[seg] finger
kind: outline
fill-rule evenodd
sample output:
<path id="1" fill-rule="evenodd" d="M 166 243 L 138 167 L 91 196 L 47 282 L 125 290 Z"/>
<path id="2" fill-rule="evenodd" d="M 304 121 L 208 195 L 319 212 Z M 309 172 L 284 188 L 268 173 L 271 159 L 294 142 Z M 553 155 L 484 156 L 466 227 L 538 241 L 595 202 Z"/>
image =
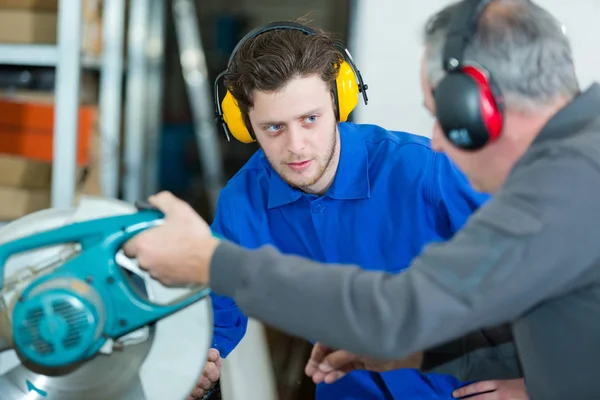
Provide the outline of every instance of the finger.
<path id="1" fill-rule="evenodd" d="M 479 393 L 489 392 L 497 389 L 497 381 L 491 380 L 487 380 L 489 381 L 484 381 L 476 382 L 455 390 L 452 394 L 454 398 L 460 398 L 471 395 Z"/>
<path id="2" fill-rule="evenodd" d="M 209 378 L 206 378 L 206 379 L 202 381 L 202 386 L 201 386 L 206 392 L 210 390 L 215 384 L 216 382 L 211 381 Z"/>
<path id="3" fill-rule="evenodd" d="M 170 192 L 166 191 L 163 191 L 149 197 L 148 200 L 149 203 L 157 208 L 165 214 L 165 216 L 173 212 L 183 201 L 175 196 Z"/>
<path id="4" fill-rule="evenodd" d="M 324 382 L 325 376 L 328 374 L 324 372 L 319 370 L 316 370 L 312 376 L 312 379 L 315 384 L 318 384 Z"/>
<path id="5" fill-rule="evenodd" d="M 318 369 L 319 364 L 324 360 L 326 355 L 330 353 L 332 349 L 322 344 L 317 342 L 313 347 L 310 358 L 305 368 L 305 372 L 307 376 L 311 377 Z"/>
<path id="6" fill-rule="evenodd" d="M 126 242 L 125 244 L 122 248 L 125 255 L 129 258 L 130 258 L 134 259 L 138 253 L 138 242 L 137 237 L 133 237 L 133 238 Z"/>
<path id="7" fill-rule="evenodd" d="M 336 370 L 333 371 L 329 373 L 327 373 L 324 379 L 324 383 L 330 384 L 340 379 L 346 375 L 346 373 L 342 371 Z"/>
<path id="8" fill-rule="evenodd" d="M 208 380 L 208 377 L 203 373 L 199 379 L 198 379 L 196 383 L 196 387 L 203 388 Z"/>
<path id="9" fill-rule="evenodd" d="M 199 398 L 203 397 L 206 393 L 207 391 L 201 387 L 196 386 L 192 392 L 191 395 L 193 399 Z"/>
<path id="10" fill-rule="evenodd" d="M 321 343 L 317 342 L 313 347 L 311 354 L 310 359 L 318 363 L 322 362 L 328 354 L 330 354 L 333 350 L 332 348 L 325 345 Z"/>
<path id="11" fill-rule="evenodd" d="M 220 372 L 219 370 L 214 363 L 210 363 L 205 367 L 204 372 L 204 376 L 205 376 L 212 382 L 216 382 L 219 380 L 220 376 Z"/>
<path id="12" fill-rule="evenodd" d="M 209 362 L 216 362 L 219 360 L 220 356 L 220 354 L 218 350 L 214 348 L 210 348 L 208 352 L 208 357 L 207 357 Z"/>
<path id="13" fill-rule="evenodd" d="M 309 359 L 305 367 L 305 374 L 309 377 L 313 377 L 315 373 L 319 372 L 319 363 L 316 362 L 310 359 Z"/>
<path id="14" fill-rule="evenodd" d="M 340 370 L 345 368 L 349 364 L 353 362 L 357 359 L 357 356 L 344 350 L 338 350 L 326 356 L 323 361 L 319 367 L 322 371 L 329 372 L 333 370 Z"/>

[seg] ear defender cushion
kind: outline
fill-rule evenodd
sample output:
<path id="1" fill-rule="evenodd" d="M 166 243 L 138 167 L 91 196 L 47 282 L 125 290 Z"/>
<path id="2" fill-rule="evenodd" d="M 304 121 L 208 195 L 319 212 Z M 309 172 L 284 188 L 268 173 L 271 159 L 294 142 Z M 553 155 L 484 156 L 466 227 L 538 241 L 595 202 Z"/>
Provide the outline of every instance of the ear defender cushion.
<path id="1" fill-rule="evenodd" d="M 503 126 L 502 106 L 497 104 L 491 87 L 493 83 L 489 83 L 486 75 L 476 68 L 467 65 L 461 72 L 448 74 L 440 83 L 435 90 L 436 113 L 439 124 L 445 134 L 452 143 L 458 147 L 468 150 L 476 150 L 482 148 L 485 144 L 498 138 Z"/>
<path id="2" fill-rule="evenodd" d="M 231 135 L 239 141 L 247 144 L 255 141 L 245 125 L 241 112 L 235 99 L 228 89 L 221 105 L 223 115 L 223 119 Z"/>
<path id="3" fill-rule="evenodd" d="M 356 75 L 354 71 L 347 61 L 344 61 L 340 66 L 338 76 L 336 80 L 336 84 L 338 100 L 337 102 L 339 109 L 339 122 L 343 122 L 347 121 L 349 115 L 358 104 L 359 92 L 359 87 Z"/>

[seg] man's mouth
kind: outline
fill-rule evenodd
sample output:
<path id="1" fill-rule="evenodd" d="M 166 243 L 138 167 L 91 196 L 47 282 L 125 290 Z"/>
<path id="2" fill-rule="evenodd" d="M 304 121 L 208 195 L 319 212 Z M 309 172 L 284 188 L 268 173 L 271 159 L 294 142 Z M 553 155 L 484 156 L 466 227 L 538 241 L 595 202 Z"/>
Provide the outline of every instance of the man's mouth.
<path id="1" fill-rule="evenodd" d="M 308 161 L 295 162 L 286 164 L 292 169 L 298 172 L 300 172 L 306 169 L 310 166 L 312 161 L 310 160 L 306 160 Z"/>

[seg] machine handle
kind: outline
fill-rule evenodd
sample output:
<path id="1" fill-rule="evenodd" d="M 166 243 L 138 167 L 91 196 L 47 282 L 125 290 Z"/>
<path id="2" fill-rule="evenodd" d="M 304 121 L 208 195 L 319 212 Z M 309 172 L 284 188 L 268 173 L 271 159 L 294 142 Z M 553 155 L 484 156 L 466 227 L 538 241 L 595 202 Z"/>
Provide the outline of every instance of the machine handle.
<path id="1" fill-rule="evenodd" d="M 25 251 L 67 243 L 79 243 L 82 247 L 82 252 L 101 241 L 115 235 L 125 238 L 123 242 L 145 229 L 162 224 L 164 216 L 160 211 L 147 209 L 131 214 L 101 218 L 75 223 L 41 232 L 11 241 L 0 245 L 0 291 L 4 287 L 4 270 L 6 262 L 11 256 Z"/>
<path id="2" fill-rule="evenodd" d="M 190 293 L 179 297 L 167 304 L 156 304 L 138 294 L 134 287 L 128 284 L 126 276 L 116 263 L 111 262 L 110 268 L 104 269 L 116 279 L 107 289 L 110 293 L 109 298 L 114 302 L 113 309 L 118 311 L 118 317 L 119 323 L 107 327 L 105 333 L 111 337 L 121 336 L 148 324 L 157 321 L 182 309 L 208 296 L 211 292 L 210 287 L 197 287 Z M 90 261 L 94 259 L 107 259 L 114 260 L 116 252 L 123 244 L 140 231 L 152 227 L 139 224 L 137 227 L 133 226 L 117 235 L 112 236 L 95 247 L 93 252 L 89 252 Z M 155 207 L 138 203 L 135 205 L 142 210 L 157 211 Z M 105 276 L 101 281 L 107 282 L 109 276 Z"/>
<path id="3" fill-rule="evenodd" d="M 157 226 L 164 222 L 163 215 L 152 206 L 148 207 L 137 205 L 141 210 L 137 214 L 94 220 L 76 226 L 70 225 L 76 232 L 70 232 L 69 238 L 87 238 L 87 247 L 55 271 L 54 276 L 60 275 L 74 277 L 87 282 L 99 292 L 107 307 L 107 323 L 104 328 L 104 336 L 116 338 L 174 313 L 208 296 L 211 291 L 209 287 L 198 287 L 190 293 L 173 300 L 167 304 L 155 304 L 140 294 L 136 288 L 129 283 L 129 279 L 116 261 L 116 254 L 128 240 L 144 230 Z M 94 227 L 94 231 L 101 239 L 90 240 L 90 233 L 81 228 Z"/>

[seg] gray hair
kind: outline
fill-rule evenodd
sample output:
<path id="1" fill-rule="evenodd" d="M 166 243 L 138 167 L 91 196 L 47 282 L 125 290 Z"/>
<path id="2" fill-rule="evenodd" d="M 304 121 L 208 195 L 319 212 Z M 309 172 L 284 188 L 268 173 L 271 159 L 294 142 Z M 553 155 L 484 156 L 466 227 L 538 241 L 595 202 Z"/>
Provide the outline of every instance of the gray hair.
<path id="1" fill-rule="evenodd" d="M 532 112 L 561 98 L 571 98 L 580 92 L 579 85 L 576 77 L 571 47 L 563 27 L 549 12 L 529 1 L 521 0 L 495 0 L 484 12 L 478 23 L 476 32 L 465 50 L 465 63 L 482 66 L 490 72 L 503 95 L 506 106 L 526 112 Z M 430 84 L 434 89 L 445 75 L 442 64 L 442 55 L 445 38 L 452 14 L 458 4 L 454 3 L 430 18 L 424 29 L 424 40 L 427 47 L 426 63 L 427 77 Z"/>

